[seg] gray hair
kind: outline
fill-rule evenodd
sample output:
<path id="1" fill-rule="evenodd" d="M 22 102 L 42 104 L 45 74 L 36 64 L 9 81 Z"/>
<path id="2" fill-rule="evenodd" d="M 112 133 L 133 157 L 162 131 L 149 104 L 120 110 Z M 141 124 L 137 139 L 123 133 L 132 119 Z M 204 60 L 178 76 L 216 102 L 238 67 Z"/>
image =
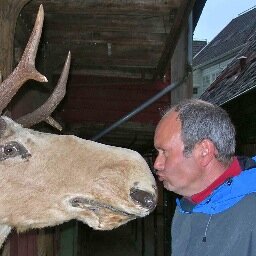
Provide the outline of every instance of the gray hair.
<path id="1" fill-rule="evenodd" d="M 185 100 L 174 106 L 166 112 L 165 116 L 172 111 L 178 112 L 178 117 L 181 123 L 181 134 L 183 142 L 185 147 L 184 154 L 187 158 L 191 154 L 193 149 L 197 143 L 205 139 L 208 139 L 212 141 L 218 151 L 218 155 L 216 157 L 218 160 L 224 163 L 229 163 L 232 157 L 235 153 L 235 129 L 226 111 L 218 106 L 201 100 L 195 99 L 191 99 L 189 100 Z"/>

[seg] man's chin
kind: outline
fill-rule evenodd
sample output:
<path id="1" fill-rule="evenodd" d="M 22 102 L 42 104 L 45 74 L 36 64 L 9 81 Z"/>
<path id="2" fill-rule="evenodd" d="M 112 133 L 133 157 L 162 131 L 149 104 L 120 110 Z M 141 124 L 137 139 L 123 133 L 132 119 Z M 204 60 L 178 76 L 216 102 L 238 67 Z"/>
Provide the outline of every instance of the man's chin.
<path id="1" fill-rule="evenodd" d="M 170 191 L 173 191 L 174 187 L 173 189 L 173 185 L 172 187 L 168 182 L 164 180 L 163 183 L 164 188 Z"/>

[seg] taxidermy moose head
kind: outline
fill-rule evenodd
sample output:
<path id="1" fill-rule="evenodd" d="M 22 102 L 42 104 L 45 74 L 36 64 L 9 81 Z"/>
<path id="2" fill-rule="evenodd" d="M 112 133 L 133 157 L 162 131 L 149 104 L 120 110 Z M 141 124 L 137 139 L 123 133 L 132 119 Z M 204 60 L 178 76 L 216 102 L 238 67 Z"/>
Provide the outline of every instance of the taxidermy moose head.
<path id="1" fill-rule="evenodd" d="M 38 122 L 43 121 L 54 123 L 50 115 L 65 94 L 65 89 L 71 58 L 69 53 L 62 73 L 55 89 L 45 104 L 35 111 L 20 118 L 16 122 L 5 116 L 0 116 L 0 247 L 13 227 L 19 231 L 23 231 L 32 228 L 40 228 L 60 224 L 71 219 L 76 219 L 85 223 L 95 229 L 104 230 L 112 229 L 138 217 L 144 217 L 155 208 L 157 199 L 157 191 L 155 181 L 145 160 L 137 153 L 131 150 L 117 147 L 109 146 L 86 140 L 70 135 L 58 135 L 42 133 L 27 128 Z M 0 112 L 1 114 L 18 90 L 27 80 L 32 79 L 42 82 L 47 82 L 46 78 L 35 69 L 35 58 L 41 34 L 44 14 L 42 5 L 40 6 L 33 31 L 20 62 L 11 75 L 0 84 Z"/>

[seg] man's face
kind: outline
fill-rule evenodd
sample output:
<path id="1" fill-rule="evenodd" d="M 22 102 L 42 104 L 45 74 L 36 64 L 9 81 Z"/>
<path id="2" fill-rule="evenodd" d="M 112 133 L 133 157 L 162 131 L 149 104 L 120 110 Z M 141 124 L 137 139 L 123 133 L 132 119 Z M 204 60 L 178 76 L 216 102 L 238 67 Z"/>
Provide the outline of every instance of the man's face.
<path id="1" fill-rule="evenodd" d="M 164 181 L 163 182 L 164 187 L 168 190 L 184 196 L 190 196 L 201 191 L 202 171 L 198 163 L 197 158 L 196 148 L 194 149 L 189 157 L 185 157 L 183 153 L 184 149 L 184 145 L 182 141 L 181 134 L 181 123 L 177 117 L 177 112 L 171 112 L 161 120 L 157 127 L 155 134 L 154 141 L 155 147 L 158 151 L 158 155 L 154 163 L 154 167 L 157 171 L 158 176 L 160 181 Z"/>

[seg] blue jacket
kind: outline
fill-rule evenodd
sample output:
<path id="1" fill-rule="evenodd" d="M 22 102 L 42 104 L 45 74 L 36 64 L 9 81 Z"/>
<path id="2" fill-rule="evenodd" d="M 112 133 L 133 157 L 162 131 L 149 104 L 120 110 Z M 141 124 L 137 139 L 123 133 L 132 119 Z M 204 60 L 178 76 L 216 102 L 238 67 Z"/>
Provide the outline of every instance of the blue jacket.
<path id="1" fill-rule="evenodd" d="M 194 204 L 185 199 L 177 200 L 178 205 L 175 212 L 172 222 L 172 256 L 197 256 L 201 255 L 210 256 L 256 256 L 256 164 L 256 157 L 252 158 L 244 158 L 238 157 L 239 163 L 243 171 L 237 176 L 230 179 L 213 191 L 213 193 L 202 202 L 198 204 Z"/>

